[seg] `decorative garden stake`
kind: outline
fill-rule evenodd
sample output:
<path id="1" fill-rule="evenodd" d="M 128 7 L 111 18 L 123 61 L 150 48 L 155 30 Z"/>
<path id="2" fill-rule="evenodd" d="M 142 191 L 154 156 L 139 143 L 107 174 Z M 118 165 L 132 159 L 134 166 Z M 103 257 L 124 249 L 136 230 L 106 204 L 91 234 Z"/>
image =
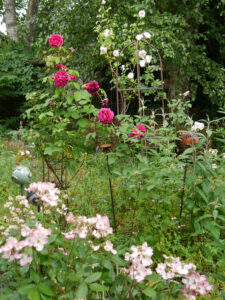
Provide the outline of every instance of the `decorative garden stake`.
<path id="1" fill-rule="evenodd" d="M 112 185 L 110 175 L 111 175 L 110 168 L 108 160 L 108 156 L 106 153 L 107 168 L 108 166 L 109 182 L 110 192 L 111 200 L 112 208 L 114 223 L 114 231 L 116 234 L 117 230 L 116 220 L 115 213 L 115 207 L 113 195 Z M 112 146 L 110 145 L 109 145 L 110 147 Z"/>
<path id="2" fill-rule="evenodd" d="M 183 206 L 184 200 L 185 184 L 186 180 L 187 168 L 188 163 L 187 161 L 187 157 L 185 160 L 184 175 L 183 180 L 183 184 L 181 196 L 180 207 L 179 222 L 179 232 L 181 229 L 181 221 Z"/>
<path id="3" fill-rule="evenodd" d="M 21 195 L 24 196 L 24 184 L 25 184 L 29 183 L 30 179 L 32 176 L 31 172 L 28 167 L 24 166 L 18 166 L 13 170 L 12 175 L 12 179 L 15 183 L 20 184 L 21 188 Z"/>
<path id="4" fill-rule="evenodd" d="M 179 137 L 181 139 L 183 144 L 188 147 L 196 145 L 198 143 L 199 139 L 196 134 L 184 133 Z M 186 157 L 185 161 L 184 174 L 183 181 L 183 185 L 182 189 L 180 205 L 179 222 L 179 232 L 181 229 L 181 222 L 184 199 L 185 185 L 186 180 L 187 168 L 188 162 Z"/>

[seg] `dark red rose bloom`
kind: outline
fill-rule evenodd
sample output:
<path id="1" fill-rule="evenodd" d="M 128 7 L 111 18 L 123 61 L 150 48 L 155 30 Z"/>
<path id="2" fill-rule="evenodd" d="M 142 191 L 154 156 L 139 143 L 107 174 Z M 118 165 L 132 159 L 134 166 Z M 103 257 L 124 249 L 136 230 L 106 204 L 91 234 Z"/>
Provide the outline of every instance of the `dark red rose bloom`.
<path id="1" fill-rule="evenodd" d="M 94 81 L 90 81 L 90 82 L 86 84 L 86 89 L 88 92 L 89 93 L 93 95 L 97 94 L 98 90 L 99 90 L 99 86 L 98 82 Z"/>

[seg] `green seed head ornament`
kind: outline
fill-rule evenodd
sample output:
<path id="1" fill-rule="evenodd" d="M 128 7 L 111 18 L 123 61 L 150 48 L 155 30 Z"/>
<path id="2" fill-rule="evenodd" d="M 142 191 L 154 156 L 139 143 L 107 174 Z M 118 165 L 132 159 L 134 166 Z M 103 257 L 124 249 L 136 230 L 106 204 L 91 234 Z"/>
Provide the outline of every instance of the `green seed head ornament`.
<path id="1" fill-rule="evenodd" d="M 22 166 L 18 166 L 13 170 L 12 175 L 12 179 L 15 183 L 23 185 L 29 183 L 30 179 L 32 176 L 31 172 L 28 167 Z"/>

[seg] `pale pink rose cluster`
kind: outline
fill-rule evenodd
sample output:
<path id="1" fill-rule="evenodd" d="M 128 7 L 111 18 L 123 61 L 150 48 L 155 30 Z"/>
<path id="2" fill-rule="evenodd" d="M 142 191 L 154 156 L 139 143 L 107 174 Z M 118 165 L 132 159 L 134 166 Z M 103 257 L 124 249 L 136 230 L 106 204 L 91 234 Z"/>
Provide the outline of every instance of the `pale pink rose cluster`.
<path id="1" fill-rule="evenodd" d="M 74 239 L 79 236 L 81 238 L 87 238 L 88 235 L 92 235 L 96 238 L 100 238 L 105 237 L 109 234 L 112 234 L 113 232 L 112 228 L 110 227 L 109 220 L 107 216 L 100 216 L 98 213 L 96 217 L 88 218 L 85 216 L 75 216 L 71 213 L 66 217 L 66 221 L 71 224 L 75 227 L 75 229 L 67 233 L 63 233 L 66 239 Z"/>
<path id="2" fill-rule="evenodd" d="M 45 229 L 41 224 L 37 223 L 36 224 L 36 228 L 34 229 L 29 228 L 27 225 L 22 225 L 21 232 L 20 232 L 22 237 L 25 237 L 25 239 L 19 241 L 17 238 L 13 237 L 9 237 L 6 241 L 6 242 L 0 249 L 0 253 L 3 253 L 2 257 L 3 259 L 7 259 L 10 261 L 14 261 L 15 259 L 20 261 L 20 265 L 23 266 L 32 262 L 32 257 L 29 257 L 26 252 L 24 252 L 20 253 L 20 251 L 27 247 L 33 248 L 31 247 L 33 247 L 38 251 L 42 251 L 44 246 L 48 241 L 48 237 L 51 233 L 51 229 Z"/>
<path id="3" fill-rule="evenodd" d="M 114 255 L 118 254 L 117 253 L 117 251 L 115 250 L 113 245 L 111 241 L 108 240 L 104 242 L 104 243 L 96 245 L 94 245 L 92 241 L 88 241 L 89 244 L 93 251 L 97 251 L 102 247 L 105 251 L 110 252 Z"/>
<path id="4" fill-rule="evenodd" d="M 8 209 L 9 213 L 8 211 L 8 215 L 3 217 L 5 222 L 4 226 L 0 226 L 0 236 L 9 236 L 10 234 L 11 229 L 18 229 L 18 225 L 20 224 L 24 224 L 26 219 L 35 219 L 35 216 L 29 203 L 25 196 L 16 196 L 16 198 L 14 201 L 13 197 L 9 196 L 8 201 L 4 204 L 4 208 Z"/>
<path id="5" fill-rule="evenodd" d="M 57 206 L 59 201 L 59 199 L 58 195 L 60 194 L 60 190 L 55 187 L 55 184 L 48 182 L 39 182 L 35 183 L 31 183 L 29 186 L 26 190 L 35 192 L 37 196 L 43 203 L 44 207 L 48 207 Z"/>
<path id="6" fill-rule="evenodd" d="M 140 50 L 139 53 L 139 57 L 141 58 L 140 62 L 140 66 L 143 67 L 145 67 L 146 63 L 149 64 L 150 64 L 151 60 L 152 60 L 152 56 L 151 55 L 147 55 L 147 52 L 144 50 Z"/>
<path id="7" fill-rule="evenodd" d="M 131 279 L 136 281 L 138 282 L 142 282 L 145 278 L 147 275 L 151 275 L 153 271 L 149 268 L 148 268 L 153 262 L 151 258 L 153 254 L 153 250 L 150 246 L 149 248 L 146 241 L 142 245 L 138 246 L 133 246 L 131 247 L 132 253 L 126 253 L 125 256 L 125 260 L 132 263 L 131 265 L 128 269 L 124 268 L 123 267 L 123 272 L 128 275 Z"/>
<path id="8" fill-rule="evenodd" d="M 184 287 L 182 291 L 187 300 L 195 300 L 197 294 L 204 295 L 208 293 L 208 292 L 214 288 L 209 283 L 204 275 L 200 275 L 196 270 L 196 266 L 192 263 L 186 264 L 180 260 L 180 258 L 169 257 L 164 255 L 166 262 L 157 264 L 156 272 L 161 275 L 164 280 L 171 279 L 175 277 L 181 277 Z"/>

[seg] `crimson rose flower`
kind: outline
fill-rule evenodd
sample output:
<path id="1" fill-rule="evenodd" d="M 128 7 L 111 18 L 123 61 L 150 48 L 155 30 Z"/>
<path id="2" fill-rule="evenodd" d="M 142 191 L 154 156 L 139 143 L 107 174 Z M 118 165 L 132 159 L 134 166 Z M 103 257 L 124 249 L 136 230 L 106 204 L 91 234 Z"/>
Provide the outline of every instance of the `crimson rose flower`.
<path id="1" fill-rule="evenodd" d="M 57 68 L 62 69 L 62 68 L 65 69 L 68 67 L 65 65 L 59 64 L 58 63 Z"/>
<path id="2" fill-rule="evenodd" d="M 57 47 L 58 45 L 59 47 L 63 45 L 63 39 L 61 35 L 57 34 L 53 35 L 51 35 L 49 39 L 49 45 L 53 48 Z"/>
<path id="3" fill-rule="evenodd" d="M 68 75 L 66 71 L 57 71 L 55 76 L 54 81 L 55 86 L 60 87 L 65 87 L 67 85 L 68 81 L 69 80 Z"/>
<path id="4" fill-rule="evenodd" d="M 142 136 L 143 138 L 146 132 L 146 129 L 144 125 L 140 124 L 138 124 L 137 127 L 138 128 L 136 128 L 132 130 L 131 129 L 130 136 L 131 137 L 132 137 L 139 140 L 140 138 L 141 140 Z"/>
<path id="5" fill-rule="evenodd" d="M 93 95 L 97 94 L 98 90 L 99 90 L 99 86 L 98 82 L 94 81 L 90 81 L 90 82 L 86 84 L 86 89 L 88 92 L 89 93 Z"/>
<path id="6" fill-rule="evenodd" d="M 71 80 L 76 80 L 76 76 L 73 74 L 68 77 L 70 81 Z"/>
<path id="7" fill-rule="evenodd" d="M 101 108 L 97 116 L 100 122 L 104 124 L 107 124 L 112 123 L 114 116 L 114 112 L 110 110 L 112 109 L 109 108 Z"/>

